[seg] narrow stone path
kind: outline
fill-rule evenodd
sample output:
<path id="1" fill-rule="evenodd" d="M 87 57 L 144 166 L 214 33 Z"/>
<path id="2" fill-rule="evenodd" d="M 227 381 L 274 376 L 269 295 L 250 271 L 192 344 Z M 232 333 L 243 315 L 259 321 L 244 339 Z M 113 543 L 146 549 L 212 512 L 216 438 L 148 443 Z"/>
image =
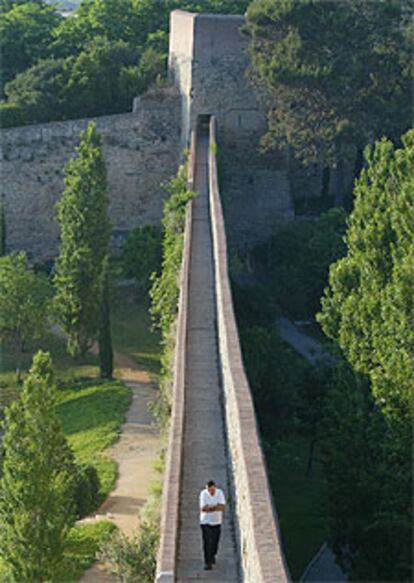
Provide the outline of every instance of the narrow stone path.
<path id="1" fill-rule="evenodd" d="M 229 496 L 229 479 L 226 457 L 221 386 L 219 377 L 212 244 L 209 217 L 207 163 L 208 153 L 208 135 L 198 138 L 195 180 L 195 189 L 198 195 L 194 201 L 190 271 L 187 343 L 186 394 L 186 414 L 184 434 L 184 449 L 180 525 L 178 548 L 177 581 L 181 583 L 201 580 L 230 583 L 239 581 L 237 552 L 235 543 L 233 518 L 230 508 L 225 514 L 217 563 L 212 571 L 203 571 L 203 565 L 198 505 L 199 493 L 209 479 L 214 479 L 219 487 Z"/>
<path id="2" fill-rule="evenodd" d="M 96 516 L 83 519 L 82 523 L 110 518 L 124 534 L 130 536 L 137 531 L 139 524 L 139 511 L 147 499 L 150 486 L 155 476 L 153 465 L 161 445 L 160 434 L 153 418 L 148 410 L 148 402 L 154 397 L 154 388 L 147 372 L 141 369 L 133 359 L 120 353 L 115 353 L 116 374 L 132 389 L 133 395 L 119 439 L 114 445 L 107 449 L 106 453 L 118 462 L 118 478 L 115 488 L 97 511 Z M 82 583 L 108 583 L 116 580 L 105 571 L 103 564 L 96 563 L 86 571 L 81 579 Z"/>

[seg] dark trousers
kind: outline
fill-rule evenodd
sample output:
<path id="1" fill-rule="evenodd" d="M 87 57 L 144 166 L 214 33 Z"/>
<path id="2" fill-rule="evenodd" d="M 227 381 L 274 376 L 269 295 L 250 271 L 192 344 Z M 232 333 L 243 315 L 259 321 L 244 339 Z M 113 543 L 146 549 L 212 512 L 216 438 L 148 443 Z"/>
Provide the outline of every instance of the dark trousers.
<path id="1" fill-rule="evenodd" d="M 219 543 L 221 531 L 221 525 L 205 525 L 201 525 L 203 543 L 204 559 L 206 565 L 211 565 L 216 554 L 217 554 Z"/>

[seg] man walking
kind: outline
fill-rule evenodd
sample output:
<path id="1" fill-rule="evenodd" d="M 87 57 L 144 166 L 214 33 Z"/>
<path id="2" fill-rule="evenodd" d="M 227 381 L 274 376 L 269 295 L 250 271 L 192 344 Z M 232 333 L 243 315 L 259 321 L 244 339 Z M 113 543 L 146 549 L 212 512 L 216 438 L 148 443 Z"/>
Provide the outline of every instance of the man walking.
<path id="1" fill-rule="evenodd" d="M 200 522 L 202 533 L 203 546 L 204 556 L 204 570 L 211 570 L 214 563 L 218 548 L 221 530 L 222 516 L 225 509 L 225 498 L 222 490 L 217 488 L 214 481 L 210 480 L 200 494 Z"/>

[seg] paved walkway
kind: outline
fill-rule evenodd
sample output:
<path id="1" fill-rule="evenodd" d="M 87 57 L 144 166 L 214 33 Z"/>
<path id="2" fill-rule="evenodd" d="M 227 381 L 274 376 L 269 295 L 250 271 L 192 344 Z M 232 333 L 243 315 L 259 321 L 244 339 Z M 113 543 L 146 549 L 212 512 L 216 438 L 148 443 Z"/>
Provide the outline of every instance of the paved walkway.
<path id="1" fill-rule="evenodd" d="M 340 567 L 336 562 L 335 557 L 325 542 L 319 551 L 309 565 L 301 579 L 301 583 L 346 583 L 347 579 Z"/>
<path id="2" fill-rule="evenodd" d="M 293 323 L 287 317 L 281 316 L 279 322 L 279 330 L 280 336 L 296 350 L 300 354 L 313 365 L 320 363 L 333 364 L 333 357 L 322 347 L 320 342 L 304 333 Z"/>
<path id="3" fill-rule="evenodd" d="M 208 148 L 207 137 L 201 136 L 198 141 L 196 166 L 195 187 L 198 195 L 194 202 L 192 240 L 190 264 L 189 311 L 187 348 L 186 391 L 186 410 L 180 526 L 178 549 L 178 582 L 184 583 L 202 580 L 229 583 L 239 581 L 238 570 L 238 559 L 234 537 L 233 517 L 231 511 L 226 512 L 222 532 L 222 537 L 216 565 L 212 571 L 203 571 L 203 566 L 198 508 L 198 494 L 209 479 L 214 479 L 228 496 L 229 490 L 224 431 L 222 398 L 218 367 L 213 260 L 209 217 L 207 165 Z"/>

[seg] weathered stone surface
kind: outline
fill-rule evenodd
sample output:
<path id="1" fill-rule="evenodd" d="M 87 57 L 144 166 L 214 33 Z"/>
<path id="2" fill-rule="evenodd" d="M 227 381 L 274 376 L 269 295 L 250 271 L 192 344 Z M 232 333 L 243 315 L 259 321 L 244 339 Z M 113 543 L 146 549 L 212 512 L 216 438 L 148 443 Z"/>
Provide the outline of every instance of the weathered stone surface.
<path id="1" fill-rule="evenodd" d="M 119 245 L 131 228 L 139 224 L 158 224 L 162 214 L 162 202 L 165 195 L 160 184 L 175 174 L 180 156 L 180 99 L 175 89 L 168 88 L 150 92 L 141 98 L 136 112 L 93 118 L 103 139 L 103 146 L 108 172 L 108 188 L 111 201 L 110 214 L 114 230 L 114 244 Z M 53 257 L 57 253 L 59 232 L 55 217 L 55 205 L 64 190 L 64 165 L 74 155 L 80 132 L 86 128 L 89 119 L 84 119 L 2 130 L 0 136 L 2 155 L 0 170 L 0 194 L 5 206 L 7 230 L 7 245 L 9 250 L 25 249 L 30 257 L 38 261 Z"/>
<path id="2" fill-rule="evenodd" d="M 219 157 L 221 161 L 221 181 L 230 249 L 242 252 L 253 245 L 264 241 L 282 225 L 293 218 L 293 208 L 288 177 L 288 166 L 286 156 L 282 154 L 265 155 L 259 152 L 259 141 L 266 128 L 266 117 L 265 112 L 246 76 L 249 63 L 247 51 L 247 38 L 241 34 L 240 29 L 245 20 L 242 16 L 191 14 L 181 11 L 174 11 L 171 15 L 170 52 L 170 77 L 179 89 L 182 96 L 182 137 L 183 145 L 188 142 L 190 128 L 194 126 L 199 115 L 212 114 L 217 117 L 218 131 Z"/>

